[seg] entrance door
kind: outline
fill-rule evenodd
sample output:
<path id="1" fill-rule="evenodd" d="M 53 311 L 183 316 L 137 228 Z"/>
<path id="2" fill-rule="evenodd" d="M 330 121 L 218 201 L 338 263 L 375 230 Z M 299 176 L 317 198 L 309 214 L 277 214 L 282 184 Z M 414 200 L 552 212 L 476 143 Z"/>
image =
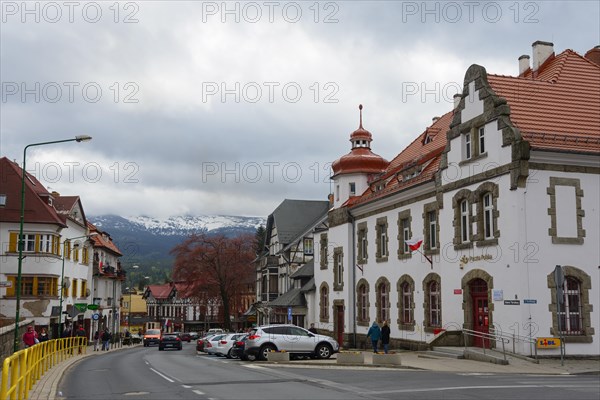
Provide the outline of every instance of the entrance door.
<path id="1" fill-rule="evenodd" d="M 480 333 L 485 334 L 489 333 L 489 319 L 488 296 L 488 292 L 487 283 L 481 279 L 475 279 L 470 286 L 473 308 L 473 330 Z M 489 339 L 476 336 L 474 339 L 474 346 L 479 347 L 484 347 L 489 348 L 490 344 Z"/>
<path id="2" fill-rule="evenodd" d="M 336 338 L 341 348 L 343 346 L 344 340 L 344 306 L 342 305 L 337 305 L 336 308 L 336 315 L 337 313 L 336 320 L 337 324 L 336 329 Z"/>

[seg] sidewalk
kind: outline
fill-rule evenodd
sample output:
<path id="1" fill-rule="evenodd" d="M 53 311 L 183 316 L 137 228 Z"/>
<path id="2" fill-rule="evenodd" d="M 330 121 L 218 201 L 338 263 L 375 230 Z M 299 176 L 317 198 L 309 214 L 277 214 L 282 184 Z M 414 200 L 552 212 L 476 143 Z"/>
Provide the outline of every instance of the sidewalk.
<path id="1" fill-rule="evenodd" d="M 53 367 L 36 382 L 29 393 L 28 399 L 33 400 L 53 400 L 57 398 L 62 398 L 58 394 L 58 385 L 64 372 L 72 365 L 87 357 L 92 356 L 99 355 L 107 353 L 107 351 L 93 351 L 93 345 L 88 346 L 85 354 L 77 355 L 70 358 Z M 132 348 L 137 346 L 141 346 L 141 344 L 110 348 L 109 352 Z"/>
<path id="2" fill-rule="evenodd" d="M 501 365 L 470 360 L 441 357 L 437 357 L 416 352 L 405 351 L 401 352 L 402 365 L 398 367 L 382 367 L 372 364 L 372 352 L 365 352 L 365 365 L 339 366 L 335 355 L 325 360 L 299 360 L 286 363 L 279 363 L 278 366 L 290 368 L 312 366 L 330 368 L 388 368 L 422 370 L 471 374 L 546 374 L 550 375 L 569 374 L 595 374 L 600 375 L 600 360 L 578 359 L 565 359 L 562 367 L 560 359 L 541 359 L 539 364 L 529 361 L 514 357 L 508 357 L 509 365 Z M 94 352 L 93 347 L 89 346 L 86 354 L 75 356 L 57 365 L 49 371 L 35 384 L 30 392 L 29 399 L 34 400 L 53 400 L 61 396 L 57 393 L 58 385 L 63 374 L 70 366 L 86 357 L 104 354 L 100 351 Z M 138 345 L 118 347 L 108 351 L 116 351 L 142 345 Z"/>

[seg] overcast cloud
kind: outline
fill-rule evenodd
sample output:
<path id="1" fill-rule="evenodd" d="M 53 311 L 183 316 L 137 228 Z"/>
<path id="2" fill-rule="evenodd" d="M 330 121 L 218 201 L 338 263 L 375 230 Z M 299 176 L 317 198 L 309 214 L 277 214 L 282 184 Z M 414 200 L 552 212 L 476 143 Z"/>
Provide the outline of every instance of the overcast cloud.
<path id="1" fill-rule="evenodd" d="M 364 104 L 364 125 L 373 135 L 372 151 L 390 160 L 430 124 L 432 118 L 452 109 L 452 96 L 460 90 L 467 67 L 475 63 L 496 74 L 517 75 L 519 55 L 531 53 L 531 45 L 535 40 L 552 41 L 557 53 L 569 48 L 581 54 L 600 43 L 599 1 L 473 2 L 407 2 L 379 1 L 287 2 L 104 1 L 88 2 L 38 2 L 2 1 L 0 154 L 21 163 L 23 149 L 27 144 L 68 138 L 85 133 L 94 137 L 91 142 L 41 146 L 28 151 L 27 168 L 51 189 L 66 195 L 80 195 L 87 215 L 107 214 L 156 216 L 212 214 L 267 216 L 284 198 L 325 199 L 330 190 L 329 163 L 350 151 L 349 134 L 358 127 L 358 104 Z"/>

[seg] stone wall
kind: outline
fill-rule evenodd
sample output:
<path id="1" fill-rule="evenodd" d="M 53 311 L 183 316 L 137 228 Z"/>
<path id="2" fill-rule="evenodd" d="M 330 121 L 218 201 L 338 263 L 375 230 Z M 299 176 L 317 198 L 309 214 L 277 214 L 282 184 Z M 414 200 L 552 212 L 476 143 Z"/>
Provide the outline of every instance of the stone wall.
<path id="1" fill-rule="evenodd" d="M 13 323 L 0 328 L 0 365 L 2 365 L 5 359 L 14 353 L 14 319 Z M 33 320 L 24 320 L 19 323 L 19 332 L 18 336 L 20 349 L 24 349 L 21 337 L 26 331 L 28 326 L 33 326 Z"/>

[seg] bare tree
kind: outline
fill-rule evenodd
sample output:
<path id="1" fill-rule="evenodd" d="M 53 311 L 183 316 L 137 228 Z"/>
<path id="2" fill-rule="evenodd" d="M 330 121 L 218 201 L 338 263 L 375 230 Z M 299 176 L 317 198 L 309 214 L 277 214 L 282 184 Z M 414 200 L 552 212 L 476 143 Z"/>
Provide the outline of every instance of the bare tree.
<path id="1" fill-rule="evenodd" d="M 171 251 L 175 258 L 173 277 L 175 281 L 185 281 L 190 284 L 188 292 L 198 298 L 217 296 L 221 300 L 224 329 L 231 329 L 231 307 L 240 301 L 240 297 L 244 290 L 244 285 L 248 280 L 249 275 L 254 273 L 251 263 L 254 257 L 254 236 L 247 235 L 230 238 L 223 236 L 211 236 L 204 234 L 191 236 Z"/>

